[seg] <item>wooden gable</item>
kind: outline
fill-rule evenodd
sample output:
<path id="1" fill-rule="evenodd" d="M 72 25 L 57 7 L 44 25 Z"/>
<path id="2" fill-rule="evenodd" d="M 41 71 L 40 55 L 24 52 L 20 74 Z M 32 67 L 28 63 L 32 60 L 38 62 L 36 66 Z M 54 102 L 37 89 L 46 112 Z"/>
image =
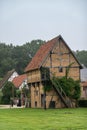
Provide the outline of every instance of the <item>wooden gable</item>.
<path id="1" fill-rule="evenodd" d="M 53 47 L 49 54 L 44 61 L 44 63 L 42 65 L 43 67 L 50 68 L 50 72 L 54 74 L 59 77 L 65 76 L 66 68 L 72 63 L 73 63 L 70 69 L 69 76 L 70 77 L 74 78 L 76 80 L 80 79 L 80 71 L 79 71 L 81 67 L 80 63 L 78 61 L 71 50 L 67 45 L 63 39 L 61 37 L 58 41 Z"/>

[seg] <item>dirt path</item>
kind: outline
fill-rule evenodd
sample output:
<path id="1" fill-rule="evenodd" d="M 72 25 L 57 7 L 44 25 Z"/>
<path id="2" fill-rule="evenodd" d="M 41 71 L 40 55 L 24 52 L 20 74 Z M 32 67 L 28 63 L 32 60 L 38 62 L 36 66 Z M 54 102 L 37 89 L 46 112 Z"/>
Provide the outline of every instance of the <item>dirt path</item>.
<path id="1" fill-rule="evenodd" d="M 5 108 L 3 109 L 10 108 L 10 105 L 0 105 L 0 109 L 2 109 Z"/>
<path id="2" fill-rule="evenodd" d="M 10 108 L 24 108 L 24 106 L 20 107 L 18 107 L 15 105 L 13 105 L 13 107 L 10 106 L 12 105 L 0 105 L 0 109 L 5 109 Z"/>

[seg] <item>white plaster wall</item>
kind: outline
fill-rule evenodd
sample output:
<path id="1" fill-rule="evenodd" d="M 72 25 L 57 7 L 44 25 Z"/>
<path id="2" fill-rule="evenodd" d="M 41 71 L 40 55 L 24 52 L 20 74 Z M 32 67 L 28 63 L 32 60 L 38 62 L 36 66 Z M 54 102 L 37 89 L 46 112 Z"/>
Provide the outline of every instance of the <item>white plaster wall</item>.
<path id="1" fill-rule="evenodd" d="M 14 72 L 13 73 L 9 79 L 7 80 L 11 82 L 12 82 L 13 79 L 18 76 L 18 73 L 16 71 Z"/>

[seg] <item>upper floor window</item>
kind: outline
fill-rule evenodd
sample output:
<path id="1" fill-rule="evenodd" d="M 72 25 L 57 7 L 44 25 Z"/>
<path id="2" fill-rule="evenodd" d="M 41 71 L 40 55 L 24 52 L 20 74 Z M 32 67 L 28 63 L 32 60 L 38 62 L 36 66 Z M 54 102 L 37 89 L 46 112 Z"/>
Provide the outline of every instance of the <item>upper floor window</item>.
<path id="1" fill-rule="evenodd" d="M 40 85 L 39 81 L 38 83 L 37 81 L 37 87 L 41 86 Z"/>
<path id="2" fill-rule="evenodd" d="M 63 72 L 63 67 L 61 66 L 59 66 L 58 70 L 59 68 L 59 72 Z"/>
<path id="3" fill-rule="evenodd" d="M 35 83 L 32 83 L 32 86 L 35 87 Z"/>

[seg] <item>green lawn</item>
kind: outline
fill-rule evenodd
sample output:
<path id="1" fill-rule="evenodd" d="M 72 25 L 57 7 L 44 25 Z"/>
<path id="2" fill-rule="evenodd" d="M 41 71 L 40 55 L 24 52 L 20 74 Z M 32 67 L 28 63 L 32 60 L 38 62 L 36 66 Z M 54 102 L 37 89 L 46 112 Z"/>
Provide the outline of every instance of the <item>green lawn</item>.
<path id="1" fill-rule="evenodd" d="M 21 109 L 0 109 L 0 130 L 87 130 L 87 108 L 68 109 L 47 109 L 46 111 L 42 109 L 28 109 L 25 108 Z"/>

